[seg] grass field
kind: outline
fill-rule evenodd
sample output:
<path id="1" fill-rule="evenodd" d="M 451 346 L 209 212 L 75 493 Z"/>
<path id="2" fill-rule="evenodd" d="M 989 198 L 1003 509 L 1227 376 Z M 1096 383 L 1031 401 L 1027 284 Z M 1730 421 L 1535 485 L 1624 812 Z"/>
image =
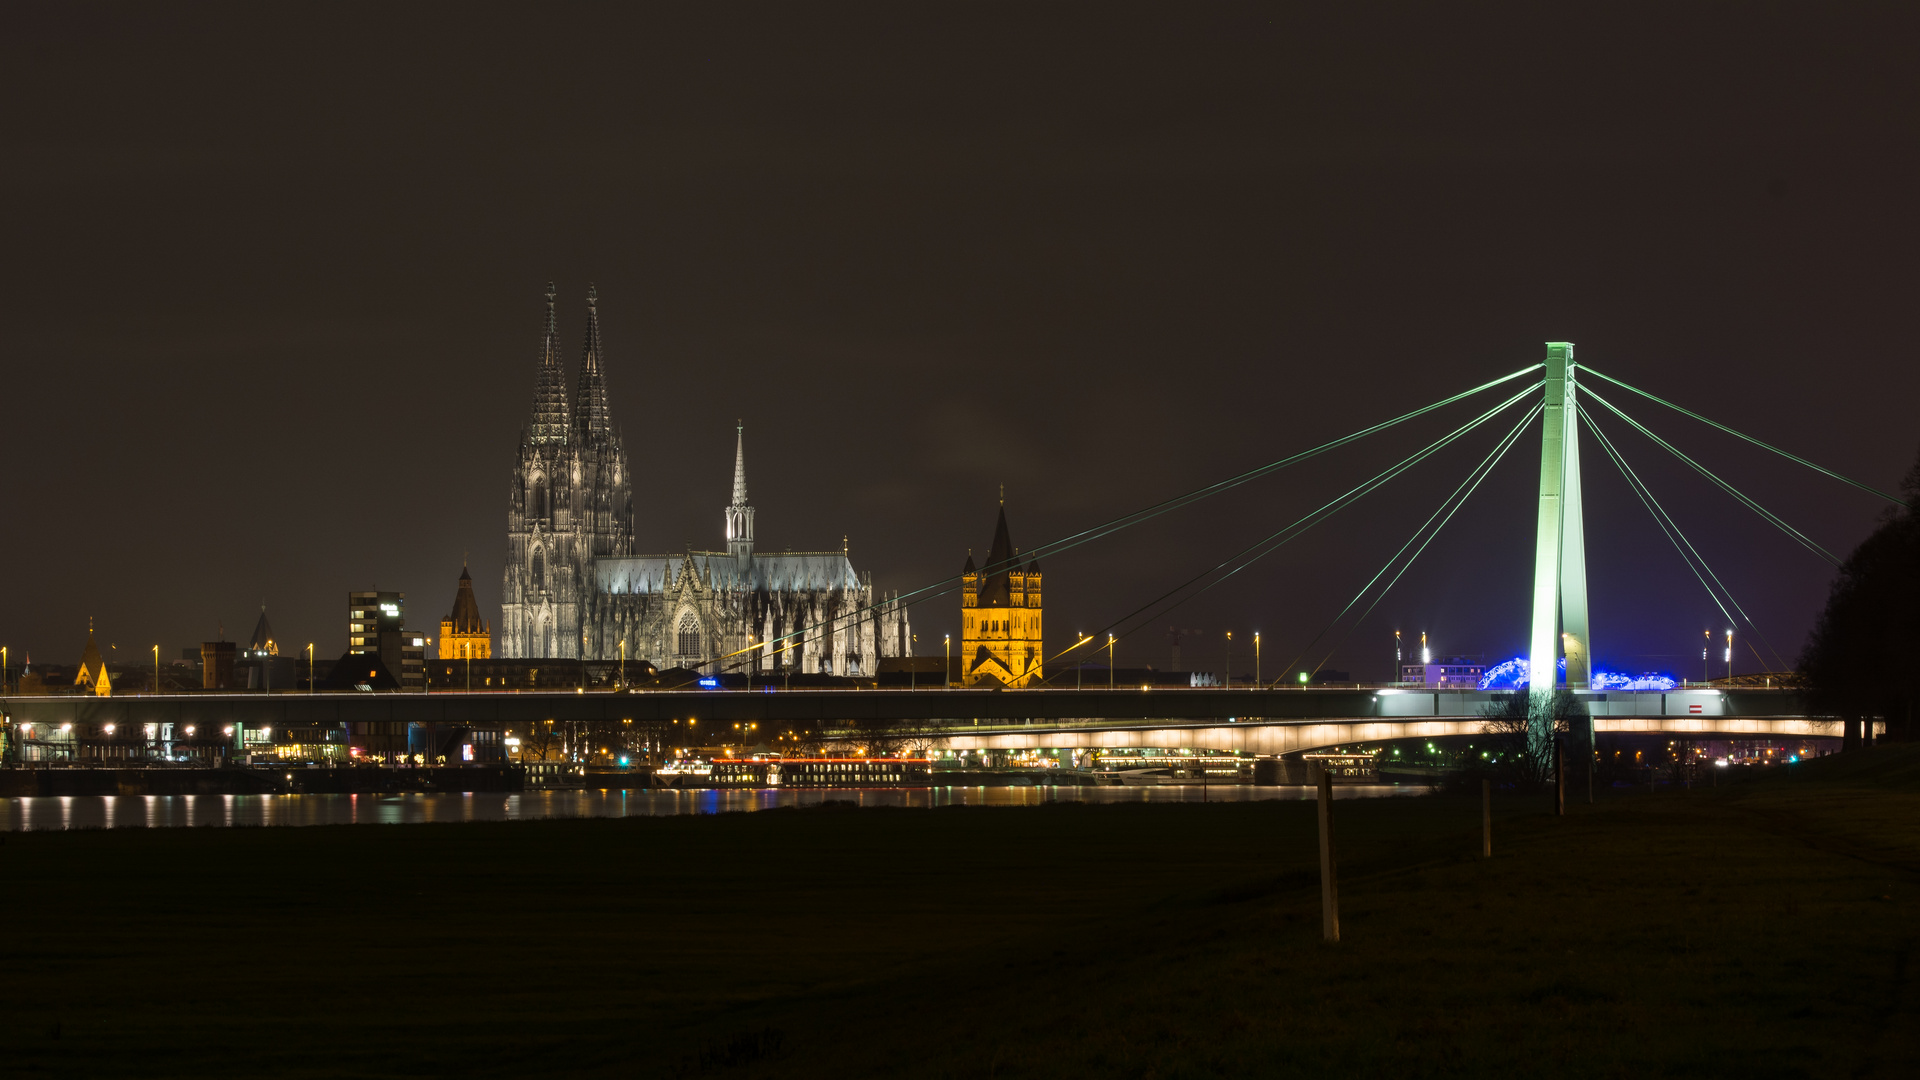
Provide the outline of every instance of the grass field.
<path id="1" fill-rule="evenodd" d="M 1478 794 L 1339 803 L 1343 943 L 1321 943 L 1312 803 L 770 812 L 721 817 L 290 829 L 211 829 L 8 834 L 0 844 L 0 1069 L 5 1075 L 584 1076 L 1305 1076 L 1542 1075 L 1914 1076 L 1920 1072 L 1913 962 L 1920 877 L 1920 753 L 1883 749 L 1826 759 L 1730 790 L 1617 794 L 1556 820 L 1542 797 L 1497 799 L 1494 859 L 1478 859 Z"/>

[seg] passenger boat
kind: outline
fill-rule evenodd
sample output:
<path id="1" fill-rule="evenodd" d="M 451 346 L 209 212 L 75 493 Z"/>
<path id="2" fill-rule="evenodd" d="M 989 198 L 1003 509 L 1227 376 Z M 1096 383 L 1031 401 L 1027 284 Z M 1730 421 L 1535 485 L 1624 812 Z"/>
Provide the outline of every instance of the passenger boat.
<path id="1" fill-rule="evenodd" d="M 923 759 L 859 757 L 781 758 L 738 759 L 724 758 L 707 762 L 682 761 L 660 769 L 657 775 L 665 785 L 680 787 L 716 787 L 743 788 L 777 787 L 798 788 L 929 787 L 929 763 Z"/>

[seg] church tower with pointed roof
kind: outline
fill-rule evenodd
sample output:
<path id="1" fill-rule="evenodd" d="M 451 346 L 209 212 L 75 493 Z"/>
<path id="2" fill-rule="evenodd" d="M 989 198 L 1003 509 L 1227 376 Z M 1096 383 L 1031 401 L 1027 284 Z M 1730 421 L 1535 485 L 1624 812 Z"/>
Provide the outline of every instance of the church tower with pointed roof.
<path id="1" fill-rule="evenodd" d="M 1016 547 L 1012 546 L 1002 499 L 987 563 L 977 569 L 970 552 L 962 572 L 962 639 L 960 681 L 965 686 L 1025 686 L 1041 679 L 1044 659 L 1041 573 L 1037 559 L 1023 566 Z"/>
<path id="2" fill-rule="evenodd" d="M 748 502 L 744 460 L 744 422 L 738 422 L 736 428 L 736 451 L 731 502 L 725 511 L 725 535 L 730 554 L 743 570 L 751 565 L 754 546 L 753 509 Z"/>
<path id="3" fill-rule="evenodd" d="M 80 666 L 76 674 L 75 685 L 84 687 L 86 691 L 101 696 L 111 696 L 111 680 L 106 668 L 105 662 L 95 640 L 94 631 L 90 618 L 87 641 Z"/>
<path id="4" fill-rule="evenodd" d="M 472 580 L 464 563 L 451 613 L 441 620 L 437 657 L 444 660 L 462 660 L 491 659 L 492 639 L 489 626 L 483 618 L 474 595 Z"/>

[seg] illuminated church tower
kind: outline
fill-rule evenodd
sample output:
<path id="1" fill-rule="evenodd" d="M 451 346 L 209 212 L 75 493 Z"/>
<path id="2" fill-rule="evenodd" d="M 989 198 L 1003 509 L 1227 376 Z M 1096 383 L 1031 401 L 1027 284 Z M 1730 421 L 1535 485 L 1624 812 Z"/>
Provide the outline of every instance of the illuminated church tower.
<path id="1" fill-rule="evenodd" d="M 1037 559 L 1022 567 L 1010 541 L 1003 501 L 986 566 L 976 569 L 970 553 L 963 569 L 961 684 L 1020 687 L 1040 680 L 1044 661 L 1041 574 Z"/>
<path id="2" fill-rule="evenodd" d="M 609 419 L 604 354 L 598 321 L 596 292 L 590 287 L 584 356 L 573 401 L 569 404 L 552 288 L 549 283 L 545 326 L 537 366 L 536 390 L 530 422 L 523 431 L 510 491 L 507 562 L 504 574 L 500 653 L 504 658 L 601 656 L 607 650 L 593 638 L 593 558 L 629 555 L 632 544 L 631 482 L 622 440 Z"/>
<path id="3" fill-rule="evenodd" d="M 442 619 L 438 645 L 438 658 L 447 660 L 466 659 L 490 659 L 492 652 L 492 640 L 489 627 L 481 615 L 472 587 L 472 581 L 467 567 L 463 565 L 455 601 L 451 613 Z"/>

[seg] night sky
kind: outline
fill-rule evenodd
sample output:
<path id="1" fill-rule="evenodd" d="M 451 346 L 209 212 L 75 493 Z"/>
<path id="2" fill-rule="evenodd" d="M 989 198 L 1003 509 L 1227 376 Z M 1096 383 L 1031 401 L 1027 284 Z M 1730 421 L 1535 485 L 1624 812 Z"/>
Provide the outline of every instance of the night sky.
<path id="1" fill-rule="evenodd" d="M 614 408 L 635 473 L 641 551 L 718 546 L 741 418 L 761 550 L 850 548 L 880 588 L 913 589 L 957 572 L 969 549 L 985 553 L 1001 483 L 1015 542 L 1029 547 L 1371 423 L 1542 358 L 1544 340 L 1575 341 L 1580 360 L 1887 490 L 1920 449 L 1913 329 L 1920 190 L 1918 16 L 1913 6 L 1611 5 L 1578 22 L 1556 5 L 1413 5 L 1309 14 L 1252 6 L 1003 5 L 370 6 L 9 4 L 0 16 L 4 389 L 0 642 L 39 661 L 76 662 L 90 616 L 128 662 L 251 628 L 264 598 L 285 651 L 342 652 L 349 589 L 404 589 L 411 626 L 438 629 L 466 555 L 488 618 L 497 619 L 509 468 L 530 405 L 545 283 L 557 282 L 568 360 L 578 364 L 586 287 L 598 284 Z M 1200 631 L 1187 665 L 1216 668 L 1222 632 L 1263 631 L 1268 676 L 1303 647 L 1493 443 L 1488 429 L 1122 644 L 1120 662 L 1168 664 L 1167 626 Z M 1461 408 L 1045 563 L 1050 643 L 1096 629 L 1470 416 Z M 1329 663 L 1370 679 L 1387 675 L 1393 629 L 1496 660 L 1524 650 L 1539 448 L 1530 436 Z M 1726 622 L 1592 443 L 1585 457 L 1595 650 L 1600 665 L 1698 675 L 1700 631 Z M 1617 422 L 1608 430 L 1789 663 L 1825 595 L 1831 569 Z M 1842 555 L 1874 526 L 1877 501 L 1620 393 L 1610 398 Z M 957 627 L 955 598 L 915 609 L 923 653 Z"/>

